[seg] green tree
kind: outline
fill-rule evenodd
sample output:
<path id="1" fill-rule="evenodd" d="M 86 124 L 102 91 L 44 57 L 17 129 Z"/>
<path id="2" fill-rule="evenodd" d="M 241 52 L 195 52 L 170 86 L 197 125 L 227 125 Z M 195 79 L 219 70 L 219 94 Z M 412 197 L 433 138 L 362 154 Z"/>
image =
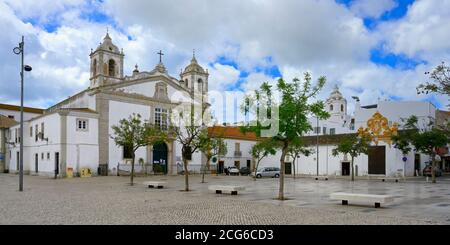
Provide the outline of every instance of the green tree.
<path id="1" fill-rule="evenodd" d="M 166 139 L 167 135 L 166 133 L 155 127 L 147 122 L 142 120 L 140 114 L 133 113 L 128 119 L 121 119 L 118 125 L 112 125 L 113 134 L 111 137 L 117 145 L 130 150 L 132 158 L 131 169 L 131 185 L 133 185 L 135 158 L 135 154 L 136 150 L 143 146 L 152 145 L 156 143 L 162 142 Z"/>
<path id="2" fill-rule="evenodd" d="M 357 135 L 353 135 L 351 136 L 345 137 L 337 146 L 336 148 L 332 150 L 332 152 L 333 156 L 337 156 L 341 153 L 345 155 L 343 156 L 350 155 L 351 157 L 351 181 L 354 181 L 354 158 L 358 157 L 361 154 L 367 154 L 370 145 L 370 141 L 368 138 L 364 137 L 358 137 Z"/>
<path id="3" fill-rule="evenodd" d="M 436 161 L 437 149 L 445 146 L 449 143 L 449 139 L 447 134 L 442 130 L 434 126 L 430 123 L 424 127 L 419 127 L 418 123 L 418 119 L 416 116 L 412 116 L 406 119 L 401 119 L 405 122 L 403 126 L 403 130 L 398 133 L 398 135 L 392 137 L 393 142 L 395 147 L 402 151 L 403 154 L 407 154 L 413 149 L 417 152 L 431 156 L 432 162 L 432 183 L 436 183 L 436 177 L 435 173 L 436 169 Z"/>
<path id="4" fill-rule="evenodd" d="M 217 156 L 220 151 L 220 149 L 222 149 L 226 147 L 223 138 L 217 137 L 212 136 L 208 131 L 203 131 L 201 135 L 200 136 L 200 144 L 199 148 L 201 152 L 205 155 L 206 159 L 205 165 L 204 167 L 202 163 L 202 182 L 200 183 L 205 183 L 204 181 L 205 171 L 210 169 L 210 161 L 212 157 Z"/>
<path id="5" fill-rule="evenodd" d="M 202 123 L 204 110 L 202 109 L 196 109 L 193 102 L 191 103 L 183 104 L 178 107 L 174 109 L 175 113 L 171 116 L 177 116 L 177 118 L 171 117 L 171 128 L 175 134 L 177 141 L 181 144 L 182 148 L 182 159 L 184 167 L 185 183 L 185 191 L 190 191 L 189 186 L 189 176 L 188 165 L 191 160 L 193 153 L 198 151 L 202 144 L 202 135 L 207 134 L 207 127 Z"/>
<path id="6" fill-rule="evenodd" d="M 270 155 L 274 155 L 276 153 L 276 149 L 274 146 L 274 142 L 270 139 L 266 139 L 261 141 L 260 141 L 253 145 L 249 151 L 250 155 L 254 158 L 255 162 L 255 164 L 253 170 L 254 174 L 253 179 L 256 180 L 256 173 L 258 169 L 260 163 L 262 159 Z"/>
<path id="7" fill-rule="evenodd" d="M 291 144 L 288 150 L 288 155 L 293 158 L 293 164 L 292 162 L 294 176 L 294 180 L 296 176 L 296 169 L 295 165 L 298 158 L 302 155 L 308 156 L 312 154 L 313 152 L 313 150 L 307 147 L 300 141 Z"/>
<path id="8" fill-rule="evenodd" d="M 326 80 L 323 76 L 318 79 L 317 84 L 313 86 L 311 75 L 305 72 L 303 81 L 296 78 L 289 82 L 279 79 L 275 89 L 266 82 L 261 85 L 260 89 L 256 90 L 254 95 L 247 96 L 242 107 L 246 115 L 258 118 L 242 127 L 242 131 L 254 131 L 258 137 L 267 137 L 272 139 L 281 150 L 280 163 L 280 169 L 279 190 L 278 199 L 284 200 L 284 184 L 285 158 L 288 152 L 289 146 L 299 140 L 304 134 L 312 129 L 308 119 L 309 116 L 313 115 L 325 120 L 329 115 L 324 109 L 324 103 L 321 101 L 311 102 L 317 95 L 324 85 Z M 279 101 L 273 98 L 273 92 L 280 92 Z"/>

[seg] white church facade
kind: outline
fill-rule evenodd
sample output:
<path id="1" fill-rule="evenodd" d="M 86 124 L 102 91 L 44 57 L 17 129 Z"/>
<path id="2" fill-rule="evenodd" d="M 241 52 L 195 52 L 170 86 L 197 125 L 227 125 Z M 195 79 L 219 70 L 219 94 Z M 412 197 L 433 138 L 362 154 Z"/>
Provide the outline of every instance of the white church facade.
<path id="1" fill-rule="evenodd" d="M 124 53 L 115 45 L 108 33 L 96 50 L 91 50 L 90 87 L 68 98 L 45 110 L 43 114 L 28 120 L 24 124 L 24 171 L 29 174 L 66 176 L 68 169 L 75 174 L 80 172 L 82 168 L 89 168 L 94 176 L 101 169 L 115 175 L 119 171 L 118 166 L 126 167 L 130 160 L 123 148 L 116 145 L 111 137 L 113 133 L 111 127 L 118 124 L 120 119 L 127 118 L 133 113 L 140 114 L 142 118 L 162 128 L 166 128 L 169 122 L 167 115 L 170 110 L 181 103 L 194 98 L 198 103 L 198 98 L 192 95 L 199 92 L 206 95 L 208 88 L 208 72 L 201 67 L 194 56 L 189 65 L 181 72 L 179 80 L 169 75 L 161 60 L 152 71 L 139 71 L 137 65 L 131 76 L 125 76 L 123 71 Z M 140 163 L 144 165 L 160 165 L 160 169 L 167 174 L 176 174 L 181 156 L 181 146 L 173 139 L 162 144 L 139 148 L 136 153 L 136 166 Z M 10 139 L 15 142 L 9 145 L 9 167 L 11 173 L 18 170 L 19 143 L 21 139 L 17 139 L 20 125 L 16 125 L 10 128 Z M 192 161 L 200 162 L 202 157 L 199 152 L 192 155 Z"/>

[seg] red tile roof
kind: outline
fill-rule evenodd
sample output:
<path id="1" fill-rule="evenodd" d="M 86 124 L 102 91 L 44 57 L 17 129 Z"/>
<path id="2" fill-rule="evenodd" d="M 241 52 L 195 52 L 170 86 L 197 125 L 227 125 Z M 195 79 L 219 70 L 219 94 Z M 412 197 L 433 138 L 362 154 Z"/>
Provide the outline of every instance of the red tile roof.
<path id="1" fill-rule="evenodd" d="M 238 139 L 254 141 L 258 140 L 257 139 L 256 134 L 252 132 L 242 133 L 239 127 L 231 126 L 226 126 L 228 127 L 222 126 L 214 126 L 208 128 L 208 132 L 213 136 L 225 138 Z"/>

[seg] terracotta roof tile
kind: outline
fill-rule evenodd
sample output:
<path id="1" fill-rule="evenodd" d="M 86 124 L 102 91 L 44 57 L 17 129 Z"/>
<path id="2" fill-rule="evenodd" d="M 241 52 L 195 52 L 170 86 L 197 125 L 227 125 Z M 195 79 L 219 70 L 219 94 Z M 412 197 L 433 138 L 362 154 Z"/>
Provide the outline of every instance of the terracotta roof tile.
<path id="1" fill-rule="evenodd" d="M 239 127 L 233 127 L 227 126 L 229 127 L 219 126 L 208 127 L 208 131 L 211 135 L 225 138 L 238 139 L 256 141 L 257 139 L 256 134 L 252 132 L 242 133 Z"/>

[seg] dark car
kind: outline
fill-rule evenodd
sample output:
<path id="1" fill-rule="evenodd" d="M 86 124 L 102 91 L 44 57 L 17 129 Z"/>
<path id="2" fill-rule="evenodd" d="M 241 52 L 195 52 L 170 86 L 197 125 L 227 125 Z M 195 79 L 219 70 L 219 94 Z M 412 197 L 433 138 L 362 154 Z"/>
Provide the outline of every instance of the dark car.
<path id="1" fill-rule="evenodd" d="M 422 170 L 423 176 L 426 176 L 431 177 L 432 175 L 432 165 L 428 164 L 430 165 L 426 165 L 426 167 Z M 435 176 L 437 177 L 442 176 L 442 170 L 437 167 L 435 169 Z"/>
<path id="2" fill-rule="evenodd" d="M 243 175 L 250 175 L 251 172 L 249 168 L 247 167 L 242 167 L 240 170 L 240 174 Z"/>

